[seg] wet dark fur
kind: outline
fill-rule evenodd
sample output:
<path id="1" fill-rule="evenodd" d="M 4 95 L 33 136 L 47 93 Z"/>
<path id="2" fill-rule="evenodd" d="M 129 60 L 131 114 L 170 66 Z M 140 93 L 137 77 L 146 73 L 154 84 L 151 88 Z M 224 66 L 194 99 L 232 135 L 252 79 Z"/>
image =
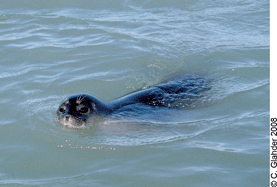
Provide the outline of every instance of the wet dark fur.
<path id="1" fill-rule="evenodd" d="M 65 126 L 70 125 L 75 125 L 79 126 L 85 123 L 90 117 L 95 116 L 104 116 L 109 115 L 120 109 L 125 106 L 139 103 L 155 107 L 166 107 L 171 108 L 184 109 L 193 108 L 192 104 L 200 97 L 202 97 L 204 91 L 211 89 L 209 81 L 201 76 L 187 76 L 179 79 L 174 80 L 167 83 L 156 85 L 144 90 L 137 91 L 122 97 L 109 101 L 105 101 L 90 95 L 84 94 L 74 95 L 70 97 L 64 102 L 60 105 L 57 111 L 58 121 Z"/>

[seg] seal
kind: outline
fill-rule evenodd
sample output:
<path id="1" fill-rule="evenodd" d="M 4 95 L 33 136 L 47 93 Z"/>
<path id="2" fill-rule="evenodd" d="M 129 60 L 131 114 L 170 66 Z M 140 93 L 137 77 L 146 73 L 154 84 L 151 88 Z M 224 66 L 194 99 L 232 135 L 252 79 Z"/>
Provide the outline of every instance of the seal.
<path id="1" fill-rule="evenodd" d="M 56 119 L 64 126 L 73 128 L 84 127 L 85 123 L 91 118 L 103 117 L 111 115 L 120 109 L 120 110 L 124 110 L 124 106 L 131 106 L 135 104 L 141 104 L 153 107 L 163 107 L 179 109 L 189 109 L 197 107 L 193 103 L 198 99 L 203 96 L 203 92 L 211 89 L 211 87 L 208 80 L 201 76 L 186 76 L 181 78 L 161 84 L 153 86 L 147 89 L 137 91 L 118 98 L 113 100 L 107 101 L 102 100 L 94 96 L 86 94 L 80 94 L 71 96 L 64 101 L 59 107 L 57 111 L 58 118 Z"/>

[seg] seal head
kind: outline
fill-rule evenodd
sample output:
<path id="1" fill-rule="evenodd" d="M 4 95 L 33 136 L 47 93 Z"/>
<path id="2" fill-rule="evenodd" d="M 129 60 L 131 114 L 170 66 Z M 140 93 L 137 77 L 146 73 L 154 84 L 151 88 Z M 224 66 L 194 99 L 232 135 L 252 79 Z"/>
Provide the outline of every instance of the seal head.
<path id="1" fill-rule="evenodd" d="M 73 128 L 76 127 L 82 127 L 92 115 L 99 114 L 97 107 L 98 105 L 98 108 L 101 108 L 101 111 L 105 111 L 108 112 L 105 107 L 104 103 L 100 104 L 98 104 L 102 102 L 96 98 L 85 94 L 80 94 L 82 95 L 75 95 L 70 97 L 60 105 L 57 111 L 58 118 L 57 121 L 59 121 L 62 125 Z"/>

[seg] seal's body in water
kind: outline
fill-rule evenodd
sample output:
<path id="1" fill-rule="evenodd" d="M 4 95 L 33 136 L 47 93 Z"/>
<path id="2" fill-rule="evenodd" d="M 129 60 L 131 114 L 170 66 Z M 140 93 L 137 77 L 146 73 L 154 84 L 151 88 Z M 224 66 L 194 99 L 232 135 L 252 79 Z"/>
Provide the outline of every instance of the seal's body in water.
<path id="1" fill-rule="evenodd" d="M 124 110 L 124 106 L 131 106 L 135 104 L 141 104 L 150 106 L 155 107 L 164 107 L 182 109 L 187 109 L 194 108 L 193 103 L 200 97 L 204 91 L 211 89 L 209 85 L 207 80 L 200 76 L 187 76 L 166 83 L 153 86 L 147 89 L 138 91 L 110 101 L 105 101 L 93 96 L 85 94 L 74 95 L 70 97 L 60 105 L 57 111 L 58 121 L 63 125 L 69 127 L 78 127 L 82 126 L 87 122 L 89 118 L 93 118 L 111 115 L 120 109 L 120 110 Z"/>

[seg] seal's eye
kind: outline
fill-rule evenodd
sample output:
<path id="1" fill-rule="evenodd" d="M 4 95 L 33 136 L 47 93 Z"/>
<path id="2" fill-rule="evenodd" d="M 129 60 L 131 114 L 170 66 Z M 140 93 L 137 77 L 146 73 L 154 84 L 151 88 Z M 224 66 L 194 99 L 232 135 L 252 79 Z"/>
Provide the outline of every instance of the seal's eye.
<path id="1" fill-rule="evenodd" d="M 82 107 L 77 107 L 77 110 L 81 113 L 85 115 L 88 115 L 90 112 L 90 108 L 89 108 L 85 106 L 80 106 Z"/>
<path id="2" fill-rule="evenodd" d="M 66 111 L 66 106 L 64 105 L 62 106 L 58 109 L 58 111 L 59 113 L 64 114 Z"/>

